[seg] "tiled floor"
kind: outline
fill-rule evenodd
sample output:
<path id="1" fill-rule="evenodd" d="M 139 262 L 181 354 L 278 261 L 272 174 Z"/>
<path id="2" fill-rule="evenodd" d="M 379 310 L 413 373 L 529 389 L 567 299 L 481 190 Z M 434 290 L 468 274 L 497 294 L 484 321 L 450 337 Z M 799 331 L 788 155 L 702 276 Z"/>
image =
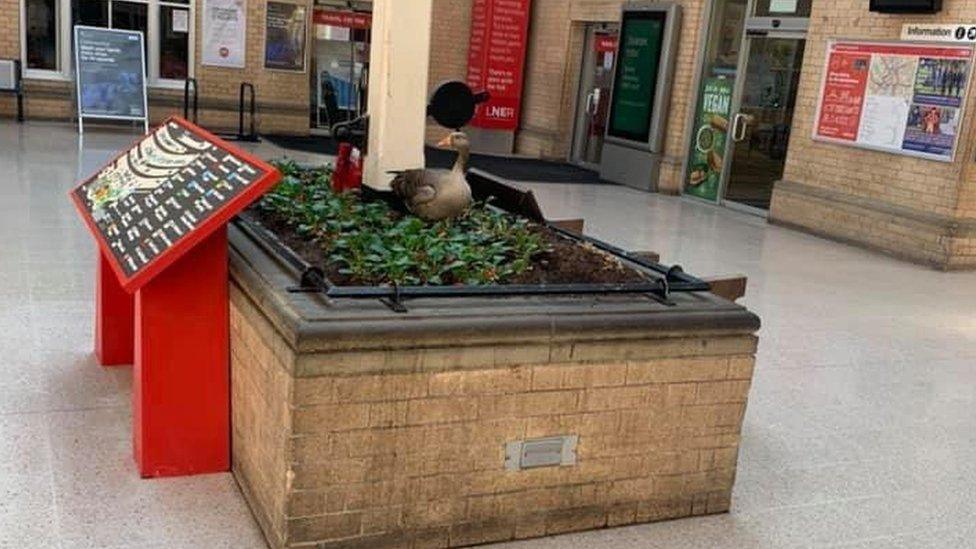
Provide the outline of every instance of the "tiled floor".
<path id="1" fill-rule="evenodd" d="M 937 272 L 776 227 L 730 211 L 615 187 L 532 184 L 550 217 L 586 217 L 588 232 L 627 248 L 655 250 L 697 275 L 747 273 L 751 285 L 745 303 L 764 317 L 760 354 L 746 422 L 732 514 L 610 530 L 511 544 L 512 548 L 601 547 L 626 548 L 847 546 L 852 547 L 976 547 L 976 297 L 976 274 Z M 0 122 L 0 381 L 0 547 L 261 548 L 263 541 L 229 474 L 165 480 L 139 480 L 130 456 L 129 369 L 100 369 L 91 358 L 93 246 L 65 197 L 78 176 L 91 172 L 135 136 L 89 132 L 81 149 L 72 127 L 40 124 L 21 126 Z M 264 143 L 257 151 L 269 157 L 280 152 Z"/>

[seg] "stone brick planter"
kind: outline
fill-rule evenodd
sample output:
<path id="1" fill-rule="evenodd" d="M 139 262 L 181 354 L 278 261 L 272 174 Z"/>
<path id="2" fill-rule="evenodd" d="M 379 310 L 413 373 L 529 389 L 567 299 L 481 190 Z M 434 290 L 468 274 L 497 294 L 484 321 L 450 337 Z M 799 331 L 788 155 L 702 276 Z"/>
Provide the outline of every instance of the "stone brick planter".
<path id="1" fill-rule="evenodd" d="M 294 276 L 241 233 L 231 229 L 231 283 L 233 472 L 272 547 L 457 546 L 728 511 L 735 473 L 740 430 L 752 373 L 759 319 L 741 307 L 704 293 L 677 294 L 671 307 L 640 296 L 411 300 L 409 313 L 397 314 L 375 300 L 325 300 L 318 295 L 288 293 Z M 556 456 L 552 466 L 524 468 Z"/>

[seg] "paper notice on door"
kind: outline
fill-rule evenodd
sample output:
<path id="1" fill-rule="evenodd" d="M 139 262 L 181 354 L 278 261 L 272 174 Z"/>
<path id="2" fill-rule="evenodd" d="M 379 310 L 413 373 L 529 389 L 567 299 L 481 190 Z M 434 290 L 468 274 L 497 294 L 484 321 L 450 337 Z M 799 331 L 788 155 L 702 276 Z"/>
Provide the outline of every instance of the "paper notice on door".
<path id="1" fill-rule="evenodd" d="M 187 10 L 174 9 L 172 12 L 172 31 L 175 32 L 185 33 L 189 31 L 189 11 Z"/>
<path id="2" fill-rule="evenodd" d="M 608 52 L 604 54 L 603 63 L 603 69 L 609 70 L 613 68 L 614 58 L 614 52 Z"/>
<path id="3" fill-rule="evenodd" d="M 770 0 L 769 13 L 795 13 L 797 10 L 798 0 Z"/>

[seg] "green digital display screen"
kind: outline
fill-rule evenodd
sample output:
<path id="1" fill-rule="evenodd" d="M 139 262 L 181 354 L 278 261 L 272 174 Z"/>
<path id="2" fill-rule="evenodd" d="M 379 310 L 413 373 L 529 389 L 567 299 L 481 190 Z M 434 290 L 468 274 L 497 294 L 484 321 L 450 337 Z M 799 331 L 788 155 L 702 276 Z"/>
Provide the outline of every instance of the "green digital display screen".
<path id="1" fill-rule="evenodd" d="M 667 13 L 659 11 L 633 11 L 624 13 L 618 59 L 616 66 L 609 125 L 608 135 L 619 138 L 646 143 L 649 139 L 662 52 Z"/>

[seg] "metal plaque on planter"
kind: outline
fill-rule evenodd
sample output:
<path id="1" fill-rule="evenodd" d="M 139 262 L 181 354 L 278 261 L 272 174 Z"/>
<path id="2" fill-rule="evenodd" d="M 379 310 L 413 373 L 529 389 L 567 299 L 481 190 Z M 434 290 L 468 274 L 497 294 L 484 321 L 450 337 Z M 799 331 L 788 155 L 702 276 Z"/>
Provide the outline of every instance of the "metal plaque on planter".
<path id="1" fill-rule="evenodd" d="M 281 175 L 272 166 L 226 143 L 202 129 L 182 119 L 172 118 L 140 140 L 70 192 L 73 201 L 112 267 L 124 290 L 134 291 L 228 221 L 277 182 Z"/>

